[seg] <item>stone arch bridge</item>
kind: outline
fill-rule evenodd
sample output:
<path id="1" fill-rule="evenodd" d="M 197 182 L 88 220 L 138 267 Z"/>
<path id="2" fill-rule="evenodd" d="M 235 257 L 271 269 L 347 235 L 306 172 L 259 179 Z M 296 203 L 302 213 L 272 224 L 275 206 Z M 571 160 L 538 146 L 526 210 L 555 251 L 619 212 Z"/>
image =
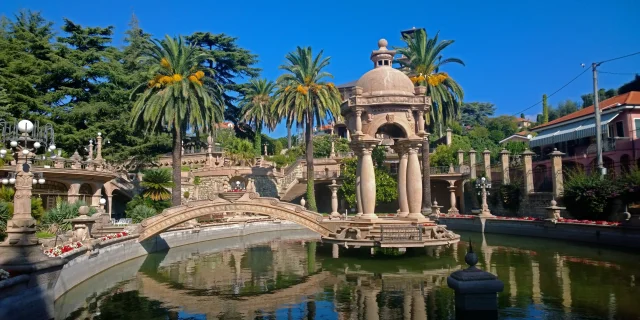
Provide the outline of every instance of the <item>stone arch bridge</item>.
<path id="1" fill-rule="evenodd" d="M 160 214 L 143 220 L 139 227 L 139 241 L 144 241 L 170 228 L 193 219 L 215 213 L 230 212 L 248 212 L 294 222 L 311 230 L 325 237 L 329 236 L 333 231 L 323 224 L 323 216 L 319 213 L 307 210 L 302 206 L 290 203 L 282 202 L 275 198 L 260 197 L 258 193 L 252 192 L 226 192 L 209 196 L 209 199 L 195 201 L 179 206 L 166 209 Z"/>

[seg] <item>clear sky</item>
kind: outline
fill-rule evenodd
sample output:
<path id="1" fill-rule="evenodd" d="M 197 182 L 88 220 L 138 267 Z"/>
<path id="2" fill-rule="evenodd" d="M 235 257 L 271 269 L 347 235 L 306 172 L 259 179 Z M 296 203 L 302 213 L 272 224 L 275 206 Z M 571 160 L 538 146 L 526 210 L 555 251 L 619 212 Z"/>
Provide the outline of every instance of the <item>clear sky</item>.
<path id="1" fill-rule="evenodd" d="M 137 16 L 143 29 L 155 36 L 189 34 L 196 31 L 222 32 L 237 37 L 240 45 L 259 55 L 262 76 L 274 80 L 281 74 L 278 67 L 284 60 L 284 55 L 296 47 L 309 45 L 331 57 L 331 63 L 327 70 L 334 75 L 336 85 L 355 80 L 372 67 L 369 57 L 379 38 L 386 38 L 391 46 L 401 46 L 400 31 L 414 27 L 425 27 L 429 36 L 440 30 L 440 39 L 452 39 L 456 42 L 445 51 L 445 56 L 461 58 L 467 66 L 452 65 L 444 69 L 465 89 L 465 101 L 483 101 L 495 103 L 499 114 L 516 114 L 540 100 L 543 93 L 551 94 L 581 72 L 581 64 L 604 60 L 640 51 L 639 0 L 494 0 L 406 1 L 400 2 L 371 0 L 367 1 L 212 1 L 192 2 L 188 1 L 104 0 L 81 1 L 71 0 L 0 0 L 0 14 L 11 15 L 21 9 L 40 11 L 58 27 L 65 17 L 83 25 L 116 26 L 116 44 L 120 44 L 132 14 Z M 548 100 L 554 105 L 566 99 L 580 100 L 580 95 L 592 91 L 591 73 L 587 72 L 573 83 Z M 640 55 L 603 64 L 601 71 L 621 73 L 640 73 Z M 603 74 L 599 78 L 600 88 L 617 87 L 633 78 L 632 74 Z M 527 116 L 542 112 L 539 105 L 524 112 Z M 272 135 L 281 136 L 287 133 L 281 125 Z"/>

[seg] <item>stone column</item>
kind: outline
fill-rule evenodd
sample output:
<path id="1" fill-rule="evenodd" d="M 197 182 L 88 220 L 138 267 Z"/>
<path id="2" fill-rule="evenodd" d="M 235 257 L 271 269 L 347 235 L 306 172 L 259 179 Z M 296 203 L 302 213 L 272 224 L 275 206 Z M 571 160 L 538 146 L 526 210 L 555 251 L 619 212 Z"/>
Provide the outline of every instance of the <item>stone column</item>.
<path id="1" fill-rule="evenodd" d="M 398 217 L 405 217 L 409 214 L 409 210 L 407 196 L 407 171 L 408 155 L 405 148 L 401 144 L 394 147 L 395 152 L 397 153 L 399 158 L 398 179 L 398 202 L 400 211 L 399 212 Z"/>
<path id="2" fill-rule="evenodd" d="M 448 189 L 450 193 L 450 200 L 451 206 L 447 213 L 450 214 L 458 214 L 459 212 L 456 206 L 456 191 L 455 180 L 448 180 L 449 184 Z"/>
<path id="3" fill-rule="evenodd" d="M 379 310 L 377 302 L 377 293 L 380 291 L 373 288 L 369 288 L 369 290 L 364 291 L 364 301 L 365 315 L 365 319 L 370 320 L 379 320 Z"/>
<path id="4" fill-rule="evenodd" d="M 423 204 L 422 213 L 424 216 L 428 216 L 432 214 L 431 192 L 430 171 L 430 161 L 429 138 L 429 134 L 425 132 L 422 136 L 423 139 L 422 144 L 422 175 L 423 183 L 422 181 L 423 195 Z"/>
<path id="5" fill-rule="evenodd" d="M 426 320 L 427 316 L 426 305 L 424 300 L 424 296 L 421 289 L 413 290 L 412 305 L 412 320 Z"/>
<path id="6" fill-rule="evenodd" d="M 369 139 L 367 140 L 362 140 L 361 149 L 362 157 L 361 155 L 360 182 L 361 189 L 362 209 L 363 215 L 359 218 L 363 219 L 372 220 L 377 219 L 375 212 L 376 190 L 374 166 L 372 158 L 372 151 L 378 143 L 378 140 L 374 139 Z M 421 198 L 419 202 L 421 204 Z M 416 159 L 417 161 L 417 154 Z"/>
<path id="7" fill-rule="evenodd" d="M 346 132 L 346 137 L 348 142 L 351 142 L 351 137 L 350 130 L 347 129 Z"/>
<path id="8" fill-rule="evenodd" d="M 464 164 L 464 151 L 461 149 L 460 148 L 457 152 L 458 160 L 458 165 L 461 166 Z"/>
<path id="9" fill-rule="evenodd" d="M 31 202 L 33 183 L 32 183 L 34 175 L 31 171 L 31 167 L 26 160 L 35 156 L 32 152 L 25 156 L 19 150 L 16 162 L 15 172 L 17 172 L 15 184 L 14 205 L 13 217 L 7 221 L 6 228 L 7 237 L 0 245 L 3 246 L 30 246 L 37 245 L 39 241 L 36 236 L 36 221 L 31 214 Z M 0 257 L 0 262 L 4 262 L 2 258 L 7 257 Z"/>
<path id="10" fill-rule="evenodd" d="M 363 212 L 362 199 L 361 181 L 362 158 L 362 154 L 357 146 L 353 148 L 354 152 L 357 158 L 356 177 L 356 203 L 357 211 L 356 216 L 358 217 L 362 216 Z"/>
<path id="11" fill-rule="evenodd" d="M 470 160 L 470 177 L 471 179 L 475 179 L 477 177 L 476 168 L 476 151 L 473 149 L 472 148 L 469 152 Z"/>
<path id="12" fill-rule="evenodd" d="M 91 187 L 97 188 L 95 189 L 93 196 L 92 194 L 90 206 L 93 207 L 99 207 L 100 205 L 100 203 L 99 202 L 102 196 L 101 188 L 97 187 L 95 185 Z"/>
<path id="13" fill-rule="evenodd" d="M 330 219 L 340 219 L 341 217 L 340 213 L 338 211 L 338 199 L 337 192 L 340 185 L 336 184 L 336 180 L 332 180 L 332 184 L 328 186 L 330 188 L 332 193 L 331 200 L 332 211 L 330 214 Z"/>
<path id="14" fill-rule="evenodd" d="M 102 137 L 100 131 L 99 133 L 98 131 L 96 141 L 97 139 L 97 154 L 95 160 L 97 161 L 101 161 L 103 160 L 102 155 Z"/>
<path id="15" fill-rule="evenodd" d="M 81 184 L 82 183 L 71 183 L 68 191 L 67 200 L 68 203 L 74 203 L 79 200 L 79 191 Z"/>
<path id="16" fill-rule="evenodd" d="M 108 209 L 108 213 L 110 218 L 112 217 L 112 207 L 113 203 L 112 199 L 113 197 L 112 195 L 108 195 L 107 198 Z"/>
<path id="17" fill-rule="evenodd" d="M 90 161 L 93 160 L 93 149 L 94 145 L 93 144 L 93 140 L 91 139 L 89 140 L 88 153 L 88 159 L 86 160 Z"/>
<path id="18" fill-rule="evenodd" d="M 452 144 L 452 130 L 451 128 L 447 128 L 446 133 L 446 145 L 449 146 Z"/>
<path id="19" fill-rule="evenodd" d="M 361 118 L 362 114 L 362 110 L 356 110 L 355 115 L 356 113 L 356 134 L 358 135 L 362 135 L 362 120 Z"/>
<path id="20" fill-rule="evenodd" d="M 407 218 L 421 221 L 425 220 L 425 218 L 421 211 L 422 207 L 422 179 L 418 154 L 421 146 L 422 138 L 418 140 L 408 140 L 407 151 L 408 155 L 407 164 L 407 196 L 409 211 Z"/>
<path id="21" fill-rule="evenodd" d="M 491 181 L 491 172 L 490 155 L 490 151 L 487 149 L 486 148 L 483 152 L 484 168 L 485 172 L 485 176 L 488 181 Z"/>
<path id="22" fill-rule="evenodd" d="M 529 194 L 533 192 L 534 192 L 534 184 L 532 168 L 532 157 L 535 153 L 527 149 L 527 150 L 523 152 L 524 164 L 524 173 L 525 177 L 524 181 L 525 185 L 525 194 Z"/>
<path id="23" fill-rule="evenodd" d="M 213 139 L 211 135 L 210 134 L 207 138 L 207 158 L 206 163 L 208 167 L 212 167 L 214 166 L 213 151 Z"/>
<path id="24" fill-rule="evenodd" d="M 503 179 L 503 184 L 510 184 L 509 173 L 509 153 L 510 152 L 505 149 L 504 149 L 500 152 L 501 158 L 501 163 Z"/>
<path id="25" fill-rule="evenodd" d="M 563 153 L 554 148 L 554 151 L 550 154 L 551 158 L 552 166 L 552 178 L 553 194 L 556 199 L 562 196 L 564 190 L 563 183 L 562 160 Z"/>
<path id="26" fill-rule="evenodd" d="M 331 131 L 331 136 L 330 134 L 331 141 L 331 145 L 330 158 L 335 158 L 336 156 L 335 149 L 334 132 L 334 128 L 332 124 Z"/>

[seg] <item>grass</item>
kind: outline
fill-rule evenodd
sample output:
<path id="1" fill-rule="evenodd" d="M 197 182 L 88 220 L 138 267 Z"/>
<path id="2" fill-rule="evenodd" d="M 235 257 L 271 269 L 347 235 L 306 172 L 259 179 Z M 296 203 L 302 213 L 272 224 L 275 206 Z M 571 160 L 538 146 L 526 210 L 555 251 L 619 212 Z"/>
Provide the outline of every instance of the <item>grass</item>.
<path id="1" fill-rule="evenodd" d="M 36 233 L 36 237 L 41 239 L 46 238 L 51 238 L 56 236 L 55 234 L 44 231 L 41 231 Z"/>
<path id="2" fill-rule="evenodd" d="M 188 172 L 190 171 L 190 167 L 188 166 L 181 166 L 181 171 L 184 172 Z"/>

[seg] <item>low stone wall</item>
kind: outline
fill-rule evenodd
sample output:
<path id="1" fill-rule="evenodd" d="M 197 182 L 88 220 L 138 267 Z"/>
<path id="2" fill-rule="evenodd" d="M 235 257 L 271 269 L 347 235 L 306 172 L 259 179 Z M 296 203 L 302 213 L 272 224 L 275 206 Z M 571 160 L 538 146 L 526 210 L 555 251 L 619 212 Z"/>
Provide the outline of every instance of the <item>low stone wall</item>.
<path id="1" fill-rule="evenodd" d="M 592 243 L 619 247 L 632 248 L 640 248 L 640 229 L 620 226 L 610 226 L 568 223 L 555 223 L 547 221 L 507 220 L 488 218 L 489 219 L 473 218 L 453 218 L 441 217 L 437 220 L 439 224 L 446 225 L 449 230 L 456 231 L 467 231 L 491 233 L 536 237 Z"/>
<path id="2" fill-rule="evenodd" d="M 235 237 L 251 234 L 271 231 L 303 229 L 305 227 L 289 222 L 281 222 L 277 223 L 270 221 L 245 224 L 232 224 L 203 227 L 198 231 L 191 229 L 171 231 L 165 232 L 146 241 L 138 242 L 136 235 L 118 239 L 107 240 L 104 246 L 95 250 L 88 256 L 85 250 L 78 250 L 74 257 L 68 257 L 69 261 L 63 268 L 54 288 L 54 299 L 58 299 L 63 294 L 72 288 L 95 275 L 114 266 L 150 253 L 195 243 L 219 239 Z"/>

